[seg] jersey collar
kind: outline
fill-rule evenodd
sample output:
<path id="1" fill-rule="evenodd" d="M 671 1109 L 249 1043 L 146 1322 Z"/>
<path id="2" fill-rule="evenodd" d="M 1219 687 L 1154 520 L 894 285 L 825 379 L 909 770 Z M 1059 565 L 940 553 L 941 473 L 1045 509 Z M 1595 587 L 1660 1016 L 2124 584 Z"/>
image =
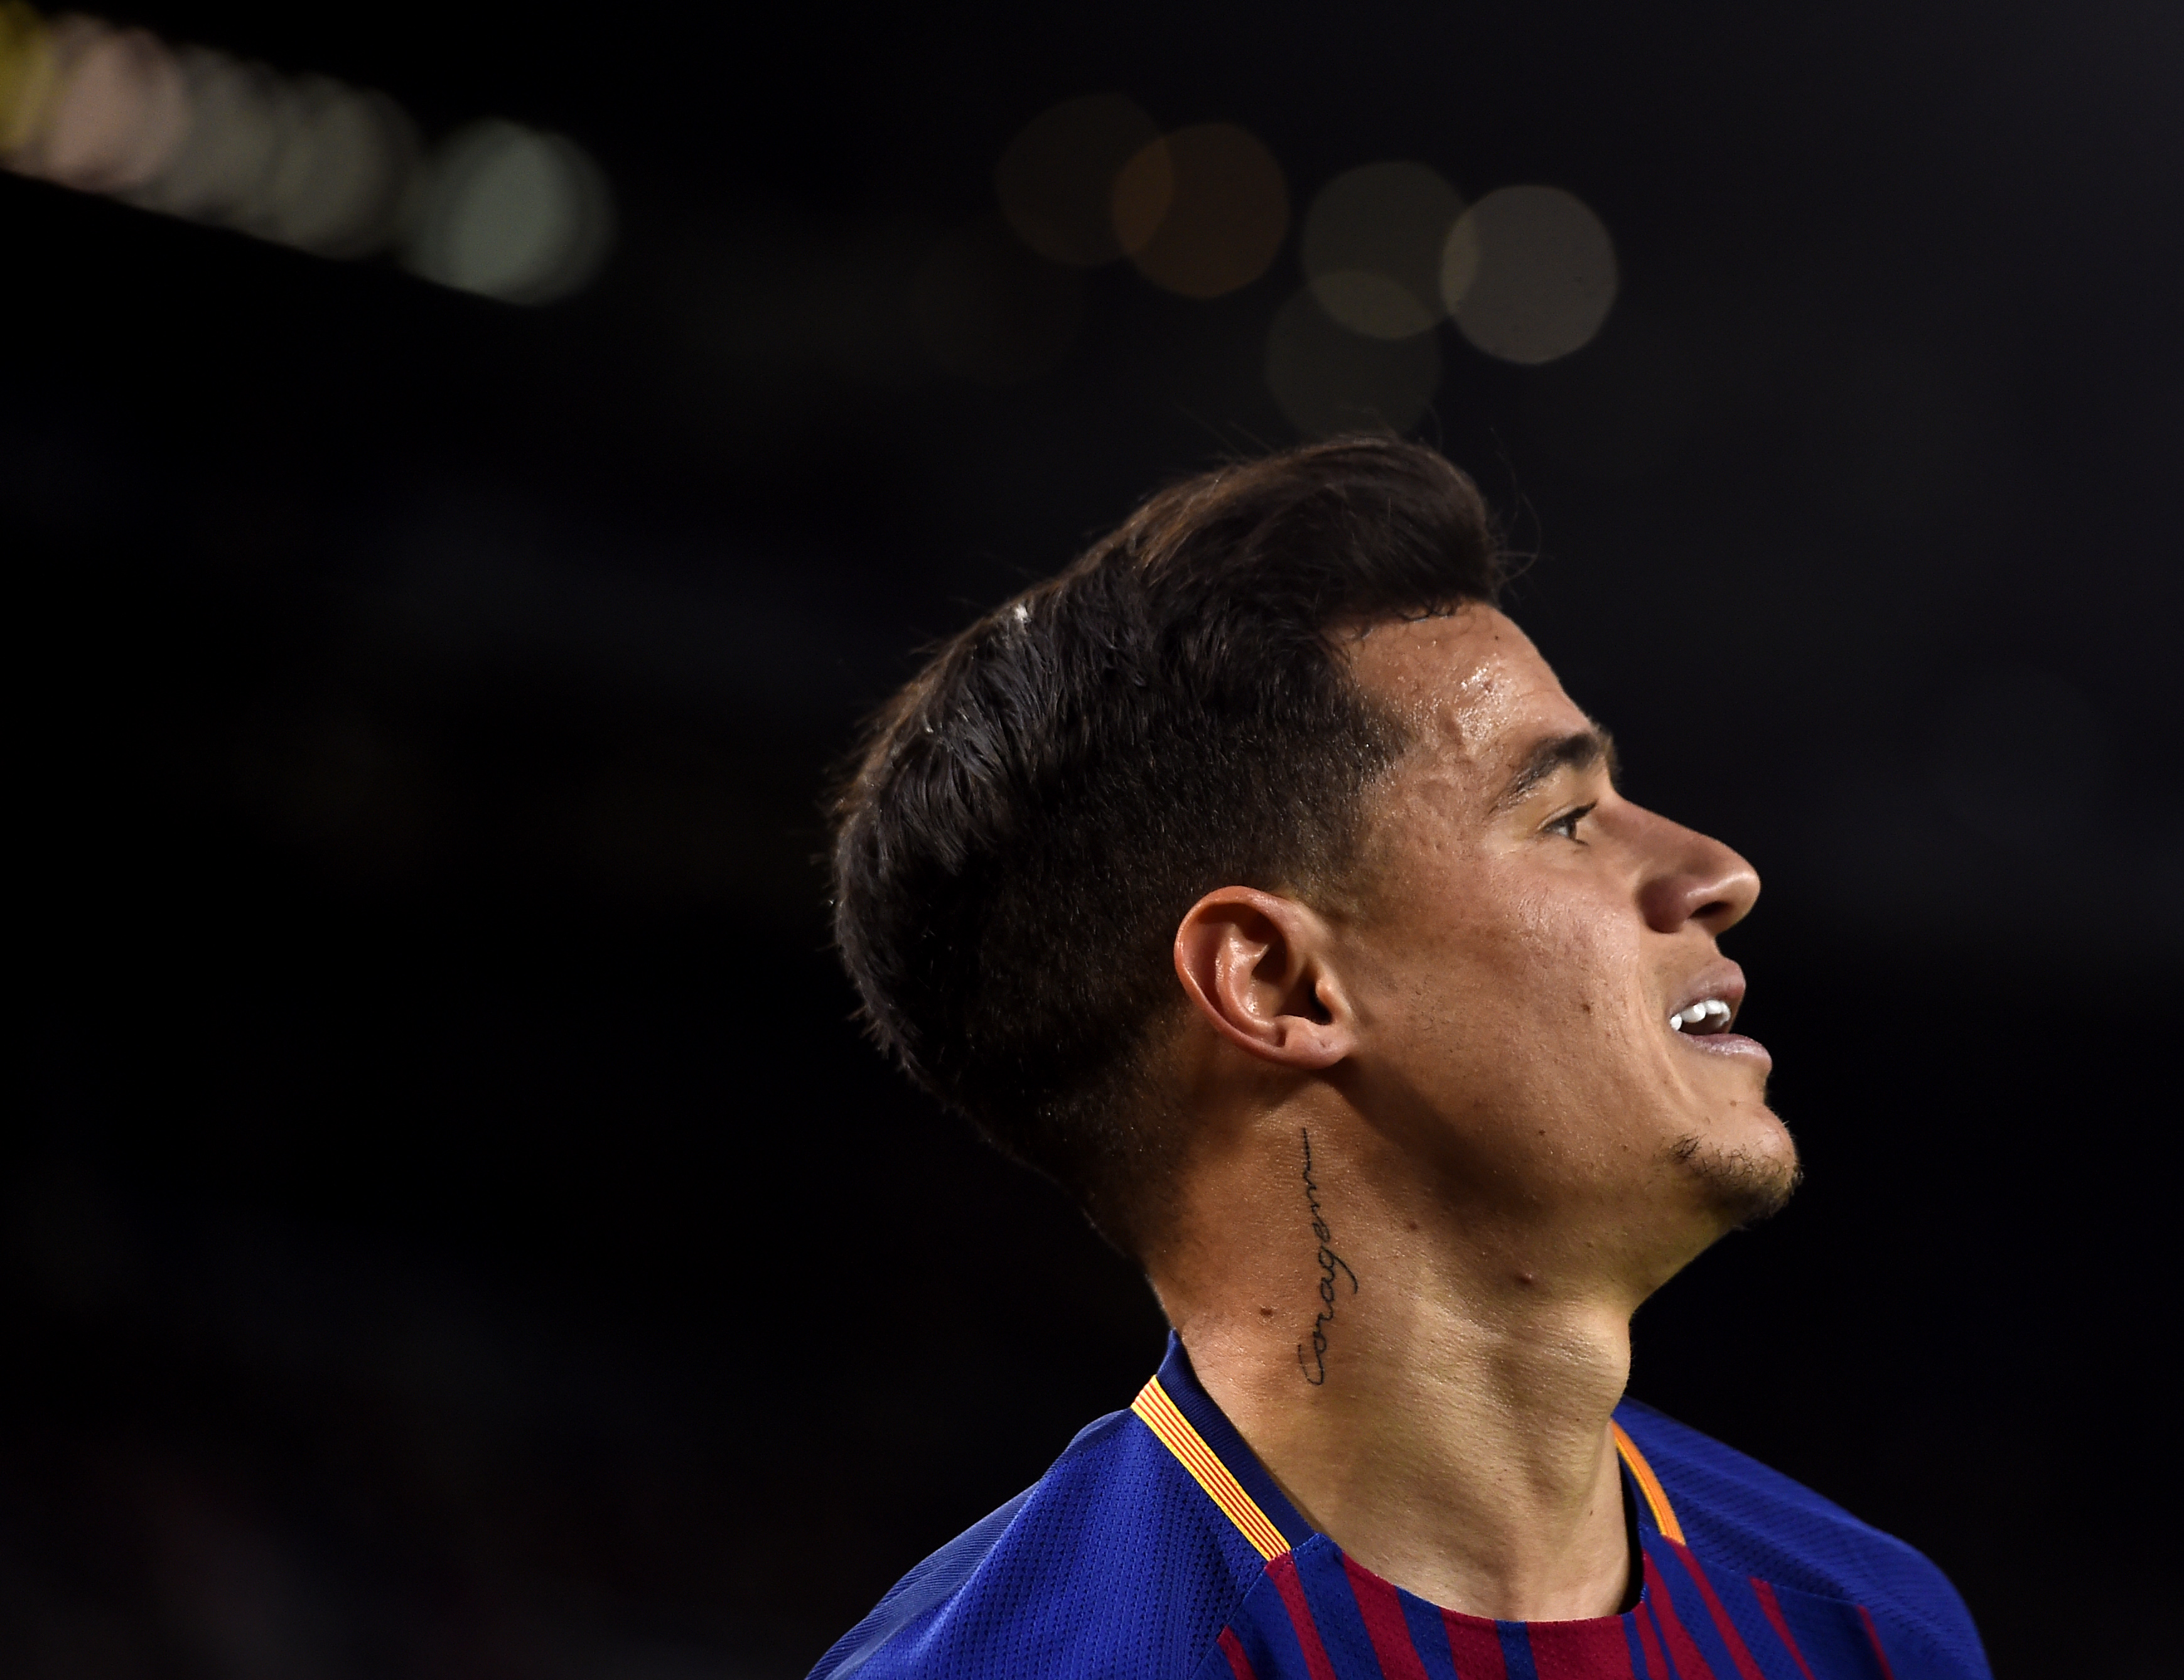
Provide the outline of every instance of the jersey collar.
<path id="1" fill-rule="evenodd" d="M 1270 1560 L 1301 1544 L 1316 1532 L 1284 1495 L 1223 1413 L 1201 1386 L 1178 1336 L 1172 1331 L 1162 1365 L 1131 1407 L 1261 1555 Z M 1685 1538 L 1672 1504 L 1653 1470 L 1619 1422 L 1610 1423 L 1643 1541 L 1656 1533 L 1680 1545 Z"/>

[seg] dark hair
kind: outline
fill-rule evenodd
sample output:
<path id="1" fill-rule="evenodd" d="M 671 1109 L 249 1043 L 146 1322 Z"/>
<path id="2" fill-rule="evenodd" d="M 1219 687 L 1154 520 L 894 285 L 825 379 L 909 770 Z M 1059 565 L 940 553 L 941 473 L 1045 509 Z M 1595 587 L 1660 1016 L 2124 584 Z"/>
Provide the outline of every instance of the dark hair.
<path id="1" fill-rule="evenodd" d="M 1503 555 L 1484 500 L 1466 477 L 1431 449 L 1392 439 L 1351 438 L 1203 473 L 1162 492 L 1062 572 L 1005 604 L 944 645 L 881 715 L 835 807 L 834 934 L 873 1033 L 920 1085 L 967 1116 L 1001 1149 L 1059 1181 L 1117 1247 L 1141 1252 L 1188 1127 L 1147 1080 L 1145 1050 L 1179 994 L 1168 954 L 1179 919 L 1204 893 L 1228 884 L 1306 893 L 1337 878 L 1355 847 L 1362 793 L 1403 751 L 1406 729 L 1349 677 L 1334 642 L 1340 628 L 1496 599 Z"/>

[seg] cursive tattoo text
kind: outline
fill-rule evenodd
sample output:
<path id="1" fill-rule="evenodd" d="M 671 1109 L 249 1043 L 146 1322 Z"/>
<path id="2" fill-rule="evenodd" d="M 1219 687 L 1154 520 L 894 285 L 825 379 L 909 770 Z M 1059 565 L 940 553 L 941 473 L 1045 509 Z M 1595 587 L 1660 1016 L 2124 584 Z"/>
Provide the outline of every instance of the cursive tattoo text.
<path id="1" fill-rule="evenodd" d="M 1323 1386 L 1327 1376 L 1325 1358 L 1329 1346 L 1327 1328 L 1336 1317 L 1337 1273 L 1348 1278 L 1352 1295 L 1357 1292 L 1358 1281 L 1352 1270 L 1331 1247 L 1332 1231 L 1323 1215 L 1314 1177 L 1308 1130 L 1300 1129 L 1303 1153 L 1302 1174 L 1312 1231 L 1318 1242 L 1317 1260 L 1321 1275 L 1317 1290 L 1321 1304 L 1311 1331 L 1309 1360 L 1304 1343 L 1297 1347 L 1298 1363 L 1306 1381 L 1314 1386 Z"/>

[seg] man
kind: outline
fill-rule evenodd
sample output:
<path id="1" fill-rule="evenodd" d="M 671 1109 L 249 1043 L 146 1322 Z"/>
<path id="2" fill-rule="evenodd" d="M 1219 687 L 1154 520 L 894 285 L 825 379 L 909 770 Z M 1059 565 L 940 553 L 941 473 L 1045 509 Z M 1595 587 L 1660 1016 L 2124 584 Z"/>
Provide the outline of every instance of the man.
<path id="1" fill-rule="evenodd" d="M 945 646 L 886 712 L 837 812 L 837 937 L 876 1034 L 922 1085 L 1074 1195 L 1100 1231 L 1142 1264 L 1174 1330 L 1165 1362 L 1131 1407 L 1089 1426 L 1038 1484 L 918 1566 L 820 1663 L 816 1677 L 1084 1677 L 1814 1680 L 1985 1676 L 1979 1638 L 1934 1566 L 1790 1481 L 1624 1397 L 1635 1309 L 1718 1236 L 1781 1206 L 1798 1175 L 1794 1145 L 1765 1102 L 1766 1052 L 1733 1029 L 1746 983 L 1716 940 L 1751 909 L 1759 883 L 1741 857 L 1621 797 L 1610 745 L 1496 602 L 1502 556 L 1476 490 L 1437 455 L 1397 441 L 1353 438 L 1228 468 L 1165 491 L 1061 575 L 1000 608 Z"/>

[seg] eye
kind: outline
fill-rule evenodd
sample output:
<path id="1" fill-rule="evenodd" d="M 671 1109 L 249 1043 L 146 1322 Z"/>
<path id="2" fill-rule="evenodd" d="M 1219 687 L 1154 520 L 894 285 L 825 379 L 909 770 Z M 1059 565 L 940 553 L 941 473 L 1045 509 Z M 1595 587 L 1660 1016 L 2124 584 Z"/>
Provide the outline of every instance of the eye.
<path id="1" fill-rule="evenodd" d="M 1576 830 L 1578 823 L 1597 807 L 1596 801 L 1574 808 L 1550 821 L 1545 827 L 1545 832 L 1560 834 L 1574 841 L 1578 840 Z"/>

